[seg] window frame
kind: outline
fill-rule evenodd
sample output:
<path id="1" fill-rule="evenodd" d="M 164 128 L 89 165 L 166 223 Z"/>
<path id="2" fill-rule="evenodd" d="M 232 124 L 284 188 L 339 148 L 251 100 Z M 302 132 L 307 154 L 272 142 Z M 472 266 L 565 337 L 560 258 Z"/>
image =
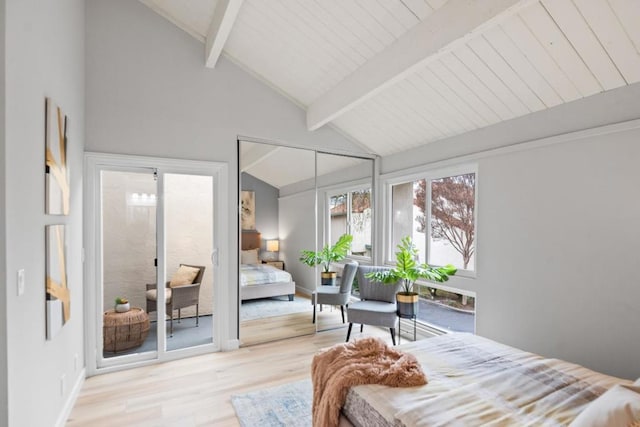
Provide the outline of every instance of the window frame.
<path id="1" fill-rule="evenodd" d="M 427 183 L 425 199 L 427 204 L 425 210 L 427 226 L 425 236 L 426 244 L 424 249 L 428 263 L 431 248 L 431 211 L 430 207 L 431 199 L 431 184 L 432 180 L 440 179 L 465 174 L 475 174 L 474 200 L 474 270 L 458 269 L 456 277 L 475 278 L 477 274 L 478 259 L 477 255 L 478 239 L 478 200 L 479 176 L 477 163 L 472 163 L 431 169 L 427 168 L 416 170 L 410 173 L 397 173 L 383 178 L 384 198 L 384 205 L 383 264 L 391 266 L 395 265 L 395 253 L 396 249 L 393 245 L 393 191 L 393 186 L 425 179 Z M 434 288 L 432 283 L 420 280 L 417 282 L 422 285 L 427 284 Z"/>
<path id="2" fill-rule="evenodd" d="M 347 258 L 349 259 L 371 263 L 373 259 L 374 248 L 373 245 L 375 229 L 374 228 L 375 204 L 373 190 L 374 187 L 370 181 L 358 181 L 349 183 L 345 185 L 329 187 L 323 189 L 324 195 L 324 205 L 322 209 L 323 213 L 323 239 L 326 244 L 331 242 L 331 225 L 330 198 L 347 193 L 347 207 L 346 211 L 347 215 L 346 225 L 347 229 L 347 233 L 351 233 L 350 227 L 351 223 L 350 219 L 351 215 L 351 192 L 358 191 L 368 188 L 370 193 L 370 205 L 372 210 L 371 221 L 371 256 L 353 255 L 350 250 Z"/>

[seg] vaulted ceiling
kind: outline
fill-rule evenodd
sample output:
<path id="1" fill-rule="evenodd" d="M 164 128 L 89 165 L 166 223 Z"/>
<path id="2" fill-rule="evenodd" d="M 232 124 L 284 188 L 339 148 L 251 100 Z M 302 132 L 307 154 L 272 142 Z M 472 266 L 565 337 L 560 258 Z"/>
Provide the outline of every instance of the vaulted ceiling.
<path id="1" fill-rule="evenodd" d="M 384 156 L 640 81 L 640 0 L 188 0 L 140 0 L 145 4 L 204 43 L 203 66 L 213 67 L 220 54 L 226 55 L 307 110 L 307 126 L 312 130 L 329 123 L 374 153 Z"/>

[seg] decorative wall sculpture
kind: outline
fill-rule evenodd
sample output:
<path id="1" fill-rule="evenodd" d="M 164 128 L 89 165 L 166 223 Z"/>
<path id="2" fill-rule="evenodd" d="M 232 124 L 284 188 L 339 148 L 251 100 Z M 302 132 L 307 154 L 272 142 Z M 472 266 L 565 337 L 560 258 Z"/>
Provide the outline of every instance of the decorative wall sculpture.
<path id="1" fill-rule="evenodd" d="M 60 108 L 50 98 L 46 98 L 45 103 L 45 143 L 46 147 L 45 156 L 45 172 L 46 178 L 45 199 L 46 213 L 56 215 L 68 215 L 70 194 L 69 174 L 67 166 L 67 128 L 68 120 Z"/>
<path id="2" fill-rule="evenodd" d="M 70 294 L 67 284 L 65 246 L 65 225 L 47 225 L 46 230 L 46 330 L 47 339 L 51 339 L 59 332 L 62 327 L 70 318 Z"/>

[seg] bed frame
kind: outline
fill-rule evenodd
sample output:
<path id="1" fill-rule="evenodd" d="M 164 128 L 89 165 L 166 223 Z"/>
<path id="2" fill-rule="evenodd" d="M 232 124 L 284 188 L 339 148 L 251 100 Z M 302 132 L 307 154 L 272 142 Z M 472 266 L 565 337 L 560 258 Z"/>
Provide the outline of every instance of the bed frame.
<path id="1" fill-rule="evenodd" d="M 255 285 L 240 286 L 240 301 L 263 298 L 288 295 L 289 301 L 293 301 L 295 292 L 295 284 L 294 280 L 289 282 L 277 282 Z M 242 230 L 241 246 L 242 250 L 260 249 L 261 244 L 261 236 L 259 232 L 255 231 L 248 231 Z"/>

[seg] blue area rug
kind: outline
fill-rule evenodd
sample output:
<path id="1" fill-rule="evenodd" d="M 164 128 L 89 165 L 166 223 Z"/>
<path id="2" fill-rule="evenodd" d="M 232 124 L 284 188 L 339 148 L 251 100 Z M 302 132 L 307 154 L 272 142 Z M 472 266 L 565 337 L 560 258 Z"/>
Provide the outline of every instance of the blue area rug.
<path id="1" fill-rule="evenodd" d="M 230 397 L 241 426 L 246 427 L 274 427 L 285 426 L 306 427 L 312 425 L 312 384 L 310 378 L 266 389 L 259 390 L 240 395 Z"/>

